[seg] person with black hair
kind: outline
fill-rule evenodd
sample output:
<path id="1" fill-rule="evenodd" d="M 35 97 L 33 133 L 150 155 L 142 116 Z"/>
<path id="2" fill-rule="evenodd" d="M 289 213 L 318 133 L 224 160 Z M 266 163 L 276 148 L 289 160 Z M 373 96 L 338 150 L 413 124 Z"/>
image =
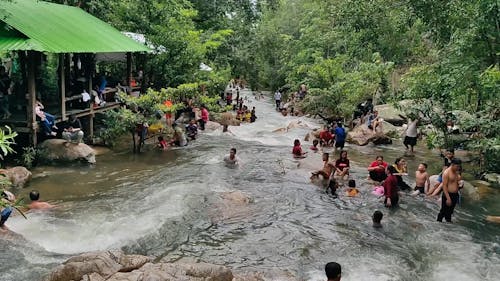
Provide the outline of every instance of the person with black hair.
<path id="1" fill-rule="evenodd" d="M 39 192 L 35 190 L 32 190 L 29 194 L 29 195 L 31 202 L 28 206 L 29 209 L 49 209 L 54 207 L 54 205 L 39 200 L 40 196 Z"/>
<path id="2" fill-rule="evenodd" d="M 374 212 L 372 216 L 373 227 L 376 228 L 382 228 L 382 226 L 381 221 L 383 217 L 383 213 L 380 211 L 378 210 Z"/>
<path id="3" fill-rule="evenodd" d="M 240 159 L 236 156 L 236 152 L 237 152 L 236 148 L 231 148 L 230 150 L 230 154 L 224 157 L 224 162 L 229 165 L 238 165 L 240 161 Z"/>
<path id="4" fill-rule="evenodd" d="M 9 205 L 15 201 L 15 196 L 10 192 L 5 190 L 1 192 L 0 196 L 0 200 L 2 203 L 6 203 L 6 206 L 2 208 L 1 206 L 0 209 L 0 230 L 4 230 L 9 229 L 5 226 L 5 222 L 8 220 L 14 208 Z"/>
<path id="5" fill-rule="evenodd" d="M 330 262 L 325 265 L 325 271 L 327 279 L 327 281 L 340 281 L 341 279 L 341 265 L 335 262 Z"/>
<path id="6" fill-rule="evenodd" d="M 398 204 L 399 199 L 398 188 L 398 180 L 396 175 L 395 175 L 397 172 L 395 167 L 393 166 L 389 166 L 386 171 L 388 176 L 384 182 L 383 181 L 384 193 L 385 197 L 384 204 L 387 207 L 396 207 Z"/>
<path id="7" fill-rule="evenodd" d="M 457 158 L 452 158 L 450 167 L 445 170 L 443 174 L 442 197 L 441 208 L 439 213 L 437 217 L 437 222 L 442 222 L 443 218 L 448 222 L 451 222 L 451 217 L 453 213 L 455 207 L 458 202 L 459 198 L 459 183 L 461 179 L 460 174 L 461 164 L 461 160 Z"/>

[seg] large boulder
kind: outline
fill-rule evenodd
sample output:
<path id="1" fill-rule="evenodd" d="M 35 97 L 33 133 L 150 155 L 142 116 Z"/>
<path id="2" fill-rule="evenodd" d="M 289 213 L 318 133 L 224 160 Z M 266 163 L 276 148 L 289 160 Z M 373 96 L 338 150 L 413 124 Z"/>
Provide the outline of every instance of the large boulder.
<path id="1" fill-rule="evenodd" d="M 11 182 L 12 186 L 20 187 L 24 187 L 26 183 L 30 181 L 32 177 L 32 173 L 27 169 L 21 166 L 17 166 L 12 168 L 6 169 L 0 169 L 0 174 L 1 174 L 5 175 L 10 182 Z"/>
<path id="2" fill-rule="evenodd" d="M 118 251 L 116 252 L 107 251 L 103 252 L 92 252 L 83 254 L 69 259 L 61 265 L 54 269 L 43 281 L 58 281 L 81 280 L 86 275 L 90 275 L 93 273 L 97 273 L 102 277 L 107 278 L 119 271 L 122 267 L 119 263 L 120 257 L 124 254 Z"/>
<path id="3" fill-rule="evenodd" d="M 380 117 L 384 119 L 386 121 L 396 126 L 400 126 L 404 124 L 405 122 L 404 113 L 401 111 L 395 108 L 393 105 L 389 104 L 380 104 L 382 105 L 378 105 L 374 106 L 374 110 L 378 111 Z"/>
<path id="4" fill-rule="evenodd" d="M 222 125 L 233 126 L 239 126 L 241 122 L 235 118 L 235 116 L 230 112 L 223 112 L 225 113 L 221 113 L 219 119 L 214 121 L 216 121 L 218 122 Z"/>
<path id="5" fill-rule="evenodd" d="M 387 144 L 392 144 L 392 139 L 388 135 L 383 132 L 379 132 L 375 133 L 366 126 L 366 123 L 361 125 L 357 126 L 352 130 L 347 133 L 346 141 L 350 143 L 362 146 L 369 144 L 371 142 L 376 145 Z"/>
<path id="6" fill-rule="evenodd" d="M 47 276 L 45 277 L 44 281 L 101 281 L 105 280 L 110 281 L 168 281 L 172 280 L 187 281 L 233 281 L 233 275 L 231 270 L 223 266 L 204 263 L 161 263 L 153 264 L 148 257 L 136 255 L 126 255 L 120 251 L 104 251 L 86 253 L 71 258 L 55 269 Z"/>
<path id="7" fill-rule="evenodd" d="M 222 125 L 216 122 L 212 121 L 208 121 L 205 125 L 205 129 L 210 131 L 214 131 L 217 130 L 222 127 Z"/>
<path id="8" fill-rule="evenodd" d="M 54 161 L 70 162 L 77 161 L 84 161 L 93 164 L 96 162 L 95 156 L 96 154 L 94 150 L 89 146 L 83 143 L 70 143 L 65 140 L 61 139 L 48 139 L 39 145 L 41 152 L 40 154 L 43 160 Z"/>
<path id="9" fill-rule="evenodd" d="M 484 175 L 484 178 L 487 182 L 495 184 L 500 185 L 500 174 L 492 173 L 488 173 Z"/>
<path id="10" fill-rule="evenodd" d="M 311 142 L 316 139 L 319 139 L 319 137 L 321 130 L 316 128 L 317 129 L 312 129 L 314 130 L 310 132 L 304 137 L 304 141 L 311 141 Z"/>

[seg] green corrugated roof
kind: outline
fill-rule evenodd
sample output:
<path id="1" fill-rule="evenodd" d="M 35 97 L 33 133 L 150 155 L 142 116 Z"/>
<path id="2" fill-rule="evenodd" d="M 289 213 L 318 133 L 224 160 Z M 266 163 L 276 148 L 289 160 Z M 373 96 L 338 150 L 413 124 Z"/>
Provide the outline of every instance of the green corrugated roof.
<path id="1" fill-rule="evenodd" d="M 33 0 L 20 0 L 6 1 L 0 0 L 0 20 L 16 31 L 5 30 L 5 25 L 1 26 L 0 37 L 0 50 L 32 50 L 56 53 L 82 53 L 145 52 L 152 51 L 145 46 L 124 35 L 112 26 L 89 14 L 77 7 L 63 5 Z"/>

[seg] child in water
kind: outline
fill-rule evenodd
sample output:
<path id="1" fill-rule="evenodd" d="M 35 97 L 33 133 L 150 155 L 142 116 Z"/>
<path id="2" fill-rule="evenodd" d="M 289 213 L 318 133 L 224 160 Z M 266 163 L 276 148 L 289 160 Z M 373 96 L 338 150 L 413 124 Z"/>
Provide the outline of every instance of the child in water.
<path id="1" fill-rule="evenodd" d="M 316 139 L 314 140 L 313 141 L 313 145 L 309 148 L 313 151 L 316 152 L 318 151 L 318 147 L 317 147 L 319 143 L 320 142 Z"/>
<path id="2" fill-rule="evenodd" d="M 382 228 L 381 221 L 383 217 L 383 213 L 382 212 L 377 210 L 377 211 L 374 212 L 372 217 L 373 225 L 374 228 Z"/>
<path id="3" fill-rule="evenodd" d="M 416 183 L 415 190 L 411 195 L 426 194 L 426 190 L 428 190 L 430 185 L 429 175 L 428 174 L 426 170 L 427 168 L 427 164 L 425 163 L 420 163 L 416 172 L 415 173 L 415 179 Z"/>
<path id="4" fill-rule="evenodd" d="M 300 140 L 296 139 L 294 141 L 294 146 L 292 151 L 294 158 L 305 158 L 307 153 L 308 152 L 303 152 L 301 146 Z"/>
<path id="5" fill-rule="evenodd" d="M 335 179 L 332 178 L 330 181 L 326 191 L 327 194 L 330 190 L 332 196 L 336 198 L 337 196 L 336 191 L 338 188 L 338 184 Z"/>
<path id="6" fill-rule="evenodd" d="M 157 147 L 162 150 L 166 150 L 168 146 L 167 142 L 166 142 L 162 136 L 159 136 L 158 138 L 158 142 Z"/>
<path id="7" fill-rule="evenodd" d="M 358 195 L 359 191 L 356 187 L 356 185 L 355 180 L 350 179 L 348 183 L 347 196 L 352 197 Z"/>

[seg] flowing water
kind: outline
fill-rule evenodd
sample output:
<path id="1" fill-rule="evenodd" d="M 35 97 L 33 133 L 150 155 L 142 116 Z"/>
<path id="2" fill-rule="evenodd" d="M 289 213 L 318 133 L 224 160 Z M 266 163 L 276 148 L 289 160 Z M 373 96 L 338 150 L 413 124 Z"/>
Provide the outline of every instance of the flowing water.
<path id="1" fill-rule="evenodd" d="M 38 176 L 19 194 L 26 196 L 30 189 L 38 189 L 43 198 L 57 204 L 58 208 L 45 212 L 28 213 L 28 221 L 19 216 L 11 217 L 6 225 L 26 239 L 0 238 L 0 280 L 37 280 L 71 255 L 87 251 L 121 248 L 127 252 L 154 256 L 156 260 L 173 261 L 183 258 L 228 265 L 236 271 L 258 271 L 295 276 L 302 280 L 324 280 L 323 265 L 329 261 L 337 261 L 343 265 L 343 280 L 500 280 L 500 226 L 484 222 L 484 214 L 500 214 L 500 195 L 495 191 L 482 201 L 466 200 L 456 211 L 453 224 L 441 224 L 434 221 L 440 206 L 435 201 L 417 197 L 403 196 L 400 209 L 390 211 L 383 208 L 380 200 L 371 194 L 371 187 L 366 181 L 366 167 L 378 153 L 391 162 L 403 153 L 400 144 L 380 148 L 347 146 L 353 168 L 352 174 L 361 190 L 360 196 L 351 199 L 341 192 L 336 200 L 308 182 L 309 172 L 322 166 L 320 154 L 311 154 L 299 163 L 291 158 L 291 149 L 294 138 L 302 139 L 309 128 L 296 128 L 283 132 L 272 132 L 298 120 L 311 127 L 318 126 L 312 119 L 281 116 L 274 111 L 271 101 L 254 101 L 247 105 L 257 107 L 258 122 L 230 128 L 232 135 L 218 131 L 202 134 L 196 142 L 186 148 L 162 152 L 152 151 L 137 155 L 126 153 L 109 153 L 99 157 L 95 167 L 72 166 L 52 168 L 46 167 L 37 169 Z M 229 215 L 221 215 L 220 193 L 234 190 L 242 191 L 254 200 L 248 205 L 240 207 Z M 412 172 L 420 161 L 430 162 L 433 173 L 438 170 L 442 160 L 424 149 L 415 159 L 409 159 L 409 168 Z M 230 147 L 236 147 L 244 165 L 237 169 L 225 167 L 221 162 Z M 371 215 L 377 208 L 384 212 L 383 229 L 371 228 Z M 304 150 L 311 144 L 303 143 Z"/>

